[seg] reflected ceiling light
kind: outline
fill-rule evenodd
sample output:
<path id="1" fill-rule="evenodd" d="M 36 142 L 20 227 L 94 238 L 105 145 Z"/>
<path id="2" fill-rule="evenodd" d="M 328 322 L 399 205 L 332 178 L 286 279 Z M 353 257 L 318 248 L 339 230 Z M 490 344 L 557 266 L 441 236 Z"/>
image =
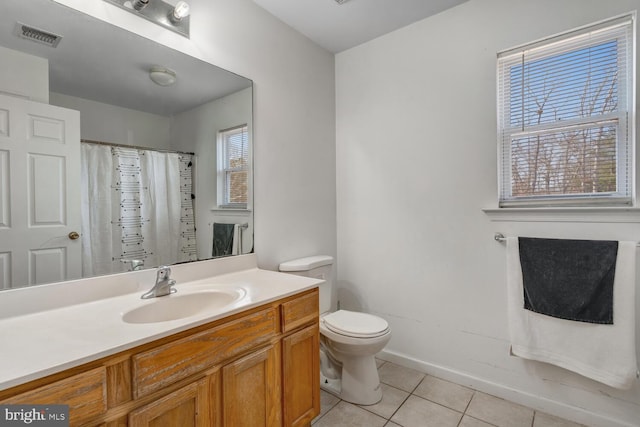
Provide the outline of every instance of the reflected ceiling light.
<path id="1" fill-rule="evenodd" d="M 130 3 L 132 3 L 132 7 L 136 10 L 140 11 L 141 10 L 148 5 L 149 1 L 150 0 L 134 0 Z"/>
<path id="2" fill-rule="evenodd" d="M 162 0 L 103 0 L 109 3 L 116 5 L 128 11 L 175 32 L 189 38 L 190 28 L 190 8 L 188 3 L 184 1 L 178 1 L 175 6 Z"/>
<path id="3" fill-rule="evenodd" d="M 165 67 L 159 66 L 155 66 L 150 69 L 149 74 L 150 79 L 157 84 L 161 86 L 169 86 L 175 83 L 177 79 L 177 75 L 176 72 Z"/>

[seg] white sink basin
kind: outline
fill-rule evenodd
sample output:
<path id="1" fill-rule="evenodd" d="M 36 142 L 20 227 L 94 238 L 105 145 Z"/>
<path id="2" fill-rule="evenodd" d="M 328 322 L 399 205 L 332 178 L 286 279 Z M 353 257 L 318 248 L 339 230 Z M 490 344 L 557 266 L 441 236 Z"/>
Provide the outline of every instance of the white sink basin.
<path id="1" fill-rule="evenodd" d="M 246 292 L 243 288 L 234 288 L 232 289 L 210 290 L 187 293 L 176 293 L 142 302 L 145 304 L 123 313 L 122 318 L 125 323 L 154 323 L 175 320 L 202 314 L 208 311 L 221 308 L 229 305 L 239 300 L 245 296 Z"/>

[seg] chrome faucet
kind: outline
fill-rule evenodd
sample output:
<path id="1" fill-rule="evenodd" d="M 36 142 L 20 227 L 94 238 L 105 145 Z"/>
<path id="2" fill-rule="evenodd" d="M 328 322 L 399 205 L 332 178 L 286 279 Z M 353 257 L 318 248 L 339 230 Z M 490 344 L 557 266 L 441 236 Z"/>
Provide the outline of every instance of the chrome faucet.
<path id="1" fill-rule="evenodd" d="M 153 288 L 141 296 L 142 299 L 147 299 L 157 297 L 165 296 L 176 292 L 176 289 L 172 287 L 175 285 L 176 281 L 170 278 L 171 273 L 171 269 L 167 266 L 160 266 L 157 272 L 156 282 Z"/>
<path id="2" fill-rule="evenodd" d="M 140 270 L 144 268 L 144 260 L 142 259 L 121 259 L 121 263 L 122 262 L 126 264 L 130 264 L 130 271 L 136 271 Z"/>

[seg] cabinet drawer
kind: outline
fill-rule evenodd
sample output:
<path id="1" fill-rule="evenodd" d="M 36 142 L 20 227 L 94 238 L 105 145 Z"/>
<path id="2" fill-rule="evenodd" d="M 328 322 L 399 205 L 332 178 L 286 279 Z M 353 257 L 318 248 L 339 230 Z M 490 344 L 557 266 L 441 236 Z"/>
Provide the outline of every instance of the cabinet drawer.
<path id="1" fill-rule="evenodd" d="M 75 375 L 12 397 L 0 402 L 0 404 L 62 404 L 69 405 L 69 411 L 70 425 L 79 425 L 106 412 L 107 406 L 106 377 L 106 368 L 101 367 Z"/>
<path id="2" fill-rule="evenodd" d="M 302 325 L 316 321 L 318 321 L 319 315 L 319 296 L 318 289 L 316 289 L 307 294 L 290 301 L 286 302 L 281 305 L 282 331 L 286 333 L 297 328 Z"/>
<path id="3" fill-rule="evenodd" d="M 255 346 L 268 341 L 277 334 L 278 327 L 277 320 L 278 316 L 274 308 L 269 308 L 258 312 L 169 343 L 160 346 L 133 356 L 132 360 L 134 393 L 134 398 L 139 398 L 198 372 L 248 350 Z"/>

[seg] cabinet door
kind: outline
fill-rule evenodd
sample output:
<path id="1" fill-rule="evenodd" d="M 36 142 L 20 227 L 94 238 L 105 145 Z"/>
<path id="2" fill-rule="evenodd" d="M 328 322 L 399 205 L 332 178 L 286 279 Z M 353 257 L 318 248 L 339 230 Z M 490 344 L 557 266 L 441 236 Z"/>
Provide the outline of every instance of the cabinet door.
<path id="1" fill-rule="evenodd" d="M 283 408 L 284 426 L 301 426 L 308 425 L 320 412 L 320 386 L 319 347 L 319 332 L 318 325 L 312 325 L 283 339 L 283 385 L 284 395 Z"/>
<path id="2" fill-rule="evenodd" d="M 209 420 L 208 407 L 209 403 L 208 392 L 208 379 L 202 379 L 175 391 L 155 401 L 132 412 L 129 416 L 129 427 L 209 427 Z"/>
<path id="3" fill-rule="evenodd" d="M 281 412 L 280 351 L 279 343 L 257 351 L 222 368 L 223 399 L 222 414 L 223 426 L 228 427 L 240 427 L 281 426 Z"/>

